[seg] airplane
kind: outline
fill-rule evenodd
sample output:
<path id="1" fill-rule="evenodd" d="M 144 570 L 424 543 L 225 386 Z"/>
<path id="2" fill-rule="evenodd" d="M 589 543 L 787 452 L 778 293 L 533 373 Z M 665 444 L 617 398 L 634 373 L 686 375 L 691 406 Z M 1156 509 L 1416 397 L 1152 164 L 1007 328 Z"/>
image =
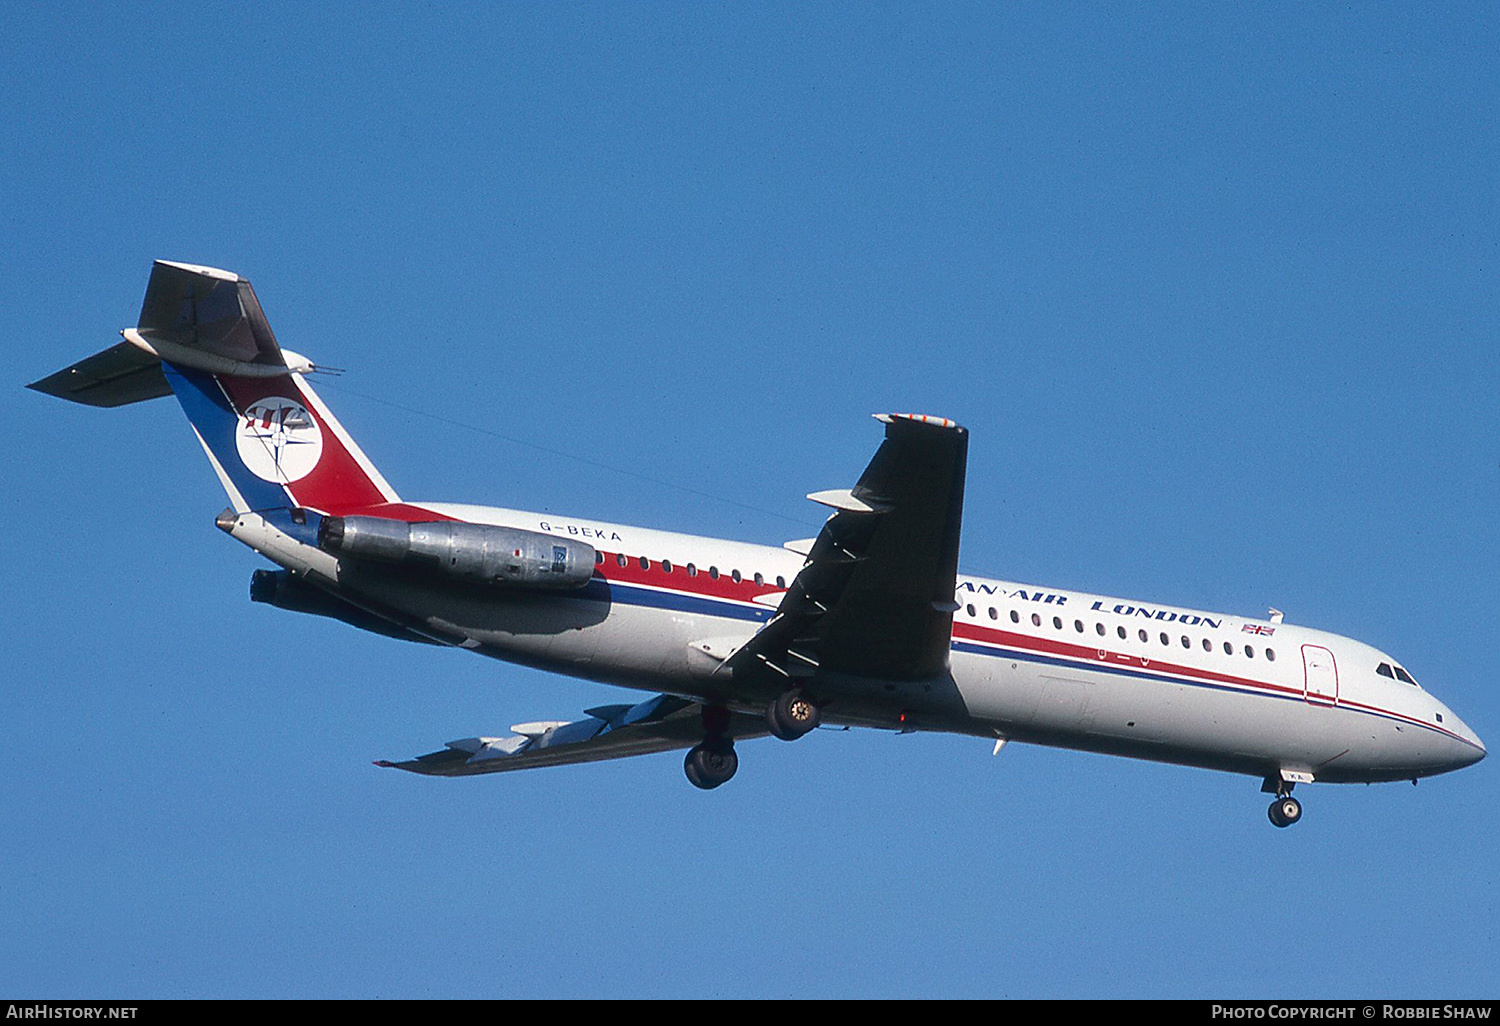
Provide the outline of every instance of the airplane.
<path id="1" fill-rule="evenodd" d="M 1249 775 L 1274 797 L 1267 816 L 1279 828 L 1301 819 L 1296 784 L 1415 780 L 1477 763 L 1487 752 L 1477 735 L 1391 656 L 1360 641 L 1289 623 L 1275 609 L 1260 619 L 971 576 L 957 572 L 968 435 L 953 419 L 912 413 L 877 413 L 885 437 L 855 485 L 807 496 L 832 511 L 816 537 L 775 547 L 504 508 L 402 500 L 308 383 L 319 366 L 278 344 L 249 282 L 231 271 L 156 260 L 136 328 L 122 330 L 123 341 L 28 386 L 82 404 L 109 408 L 174 394 L 230 499 L 215 525 L 279 567 L 252 573 L 251 601 L 334 619 L 396 639 L 463 648 L 497 659 L 653 693 L 641 703 L 600 705 L 576 720 L 518 723 L 506 735 L 469 737 L 419 757 L 376 764 L 433 776 L 465 776 L 685 749 L 684 774 L 698 789 L 716 789 L 737 772 L 736 742 L 767 736 L 796 741 L 821 725 L 976 735 L 1001 748 L 1012 740 Z"/>

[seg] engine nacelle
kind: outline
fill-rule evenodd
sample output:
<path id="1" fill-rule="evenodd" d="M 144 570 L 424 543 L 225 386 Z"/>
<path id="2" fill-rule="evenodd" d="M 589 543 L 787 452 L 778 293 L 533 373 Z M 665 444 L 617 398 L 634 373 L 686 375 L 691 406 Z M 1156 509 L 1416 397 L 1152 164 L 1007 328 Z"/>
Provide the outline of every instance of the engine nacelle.
<path id="1" fill-rule="evenodd" d="M 431 644 L 439 644 L 433 638 L 418 634 L 391 621 L 375 615 L 300 579 L 286 570 L 255 570 L 251 578 L 250 595 L 252 602 L 263 603 L 287 610 L 334 618 L 359 628 L 402 640 Z"/>
<path id="2" fill-rule="evenodd" d="M 584 543 L 520 529 L 446 521 L 413 523 L 373 517 L 324 517 L 317 534 L 320 547 L 329 552 L 358 559 L 408 567 L 463 581 L 509 587 L 557 590 L 582 588 L 593 576 L 596 550 Z"/>

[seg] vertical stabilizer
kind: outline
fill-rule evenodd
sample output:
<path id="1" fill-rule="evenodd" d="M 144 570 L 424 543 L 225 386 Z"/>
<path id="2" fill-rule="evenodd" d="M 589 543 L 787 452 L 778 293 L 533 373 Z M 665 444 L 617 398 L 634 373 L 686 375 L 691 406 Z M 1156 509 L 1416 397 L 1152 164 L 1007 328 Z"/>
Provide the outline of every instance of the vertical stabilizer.
<path id="1" fill-rule="evenodd" d="M 153 268 L 137 327 L 121 331 L 126 341 L 30 385 L 34 389 L 88 405 L 115 406 L 175 394 L 237 512 L 301 505 L 327 514 L 343 514 L 396 502 L 400 499 L 305 380 L 312 366 L 306 359 L 280 348 L 250 283 L 229 271 L 158 260 Z"/>

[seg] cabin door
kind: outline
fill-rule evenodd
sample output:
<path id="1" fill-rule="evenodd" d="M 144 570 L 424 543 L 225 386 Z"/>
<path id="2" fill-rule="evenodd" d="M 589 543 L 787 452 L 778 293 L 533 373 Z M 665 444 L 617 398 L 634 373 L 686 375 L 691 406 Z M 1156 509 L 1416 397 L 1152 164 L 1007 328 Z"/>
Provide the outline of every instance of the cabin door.
<path id="1" fill-rule="evenodd" d="M 1318 704 L 1336 705 L 1338 697 L 1338 681 L 1336 664 L 1332 652 L 1326 648 L 1314 645 L 1303 645 L 1302 649 L 1305 671 L 1305 689 L 1304 696 L 1307 701 Z"/>

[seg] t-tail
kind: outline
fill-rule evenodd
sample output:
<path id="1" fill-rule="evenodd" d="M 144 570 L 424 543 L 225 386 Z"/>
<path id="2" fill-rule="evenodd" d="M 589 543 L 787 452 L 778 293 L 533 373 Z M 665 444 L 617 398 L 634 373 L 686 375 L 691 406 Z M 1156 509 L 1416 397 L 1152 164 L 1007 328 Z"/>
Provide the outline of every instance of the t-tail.
<path id="1" fill-rule="evenodd" d="M 316 368 L 305 358 L 279 346 L 249 282 L 233 273 L 206 267 L 157 260 L 153 267 L 137 327 L 121 331 L 124 341 L 28 386 L 36 390 L 90 406 L 113 407 L 169 395 L 177 397 L 237 513 L 295 507 L 338 516 L 364 511 L 377 514 L 401 500 L 311 388 L 305 376 Z"/>

